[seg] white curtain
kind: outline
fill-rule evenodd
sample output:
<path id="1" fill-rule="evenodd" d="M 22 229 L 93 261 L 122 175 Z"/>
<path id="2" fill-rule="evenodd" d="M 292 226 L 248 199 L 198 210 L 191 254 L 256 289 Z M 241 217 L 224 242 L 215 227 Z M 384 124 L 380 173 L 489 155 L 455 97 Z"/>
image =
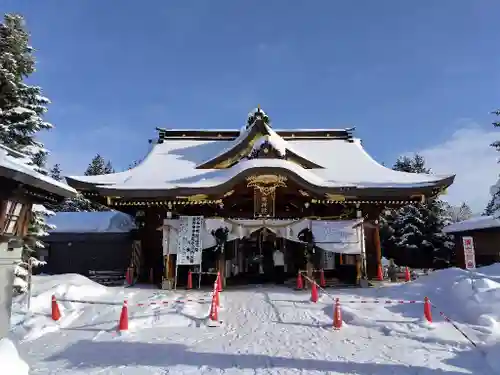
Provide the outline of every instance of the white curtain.
<path id="1" fill-rule="evenodd" d="M 297 237 L 298 233 L 305 228 L 310 227 L 315 238 L 316 246 L 328 252 L 333 252 L 347 254 L 361 254 L 362 250 L 361 235 L 361 230 L 362 220 L 330 221 L 311 220 L 307 219 L 299 220 L 283 220 L 261 219 L 249 220 L 239 219 L 235 220 L 218 218 L 209 218 L 204 221 L 202 233 L 202 248 L 205 249 L 215 246 L 216 242 L 211 232 L 221 227 L 229 229 L 228 241 L 243 238 L 260 229 L 265 228 L 273 232 L 279 237 L 285 238 L 292 241 L 299 242 Z M 165 219 L 163 228 L 164 238 L 163 242 L 164 254 L 175 254 L 177 251 L 177 233 L 180 222 L 176 219 Z"/>
<path id="2" fill-rule="evenodd" d="M 316 246 L 326 251 L 347 254 L 361 254 L 362 250 L 362 244 L 360 240 L 361 236 L 360 234 L 362 221 L 358 220 L 348 220 L 344 221 L 311 221 L 311 229 L 315 238 Z"/>

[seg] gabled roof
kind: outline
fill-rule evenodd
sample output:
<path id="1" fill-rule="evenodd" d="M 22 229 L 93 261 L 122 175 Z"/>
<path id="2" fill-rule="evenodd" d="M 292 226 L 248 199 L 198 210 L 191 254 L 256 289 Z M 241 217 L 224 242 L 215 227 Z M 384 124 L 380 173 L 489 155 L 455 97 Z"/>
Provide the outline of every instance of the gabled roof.
<path id="1" fill-rule="evenodd" d="M 239 136 L 233 141 L 230 144 L 226 149 L 197 166 L 197 169 L 217 169 L 226 168 L 233 165 L 243 158 L 249 155 L 253 148 L 261 146 L 264 141 L 269 144 L 277 150 L 285 159 L 294 160 L 306 169 L 315 168 L 322 168 L 321 166 L 309 160 L 297 150 L 294 150 L 292 145 L 273 130 L 264 122 L 262 118 L 258 118 L 252 126 L 241 131 Z"/>
<path id="2" fill-rule="evenodd" d="M 253 125 L 239 131 L 195 130 L 160 130 L 160 136 L 145 159 L 139 165 L 128 171 L 100 176 L 72 176 L 67 178 L 69 184 L 80 189 L 98 190 L 104 195 L 132 195 L 136 193 L 149 191 L 158 194 L 171 192 L 177 194 L 180 189 L 208 189 L 235 183 L 236 180 L 254 173 L 274 172 L 288 174 L 302 183 L 323 189 L 340 189 L 344 188 L 365 189 L 415 189 L 441 187 L 447 187 L 453 182 L 454 176 L 439 176 L 427 174 L 418 174 L 395 171 L 376 162 L 364 149 L 360 140 L 352 137 L 352 129 L 288 130 L 284 132 L 276 131 L 257 118 Z M 273 145 L 283 157 L 248 159 L 248 154 L 255 145 L 259 145 L 259 137 L 267 137 L 266 141 Z"/>
<path id="3" fill-rule="evenodd" d="M 33 167 L 28 164 L 29 162 L 27 156 L 0 143 L 0 176 L 50 193 L 62 198 L 71 198 L 76 196 L 77 194 L 76 190 L 64 183 L 42 174 L 34 170 Z"/>
<path id="4" fill-rule="evenodd" d="M 470 219 L 459 222 L 453 223 L 443 228 L 443 232 L 448 233 L 455 233 L 471 231 L 475 230 L 479 230 L 495 228 L 500 228 L 500 219 L 493 216 L 478 216 Z"/>

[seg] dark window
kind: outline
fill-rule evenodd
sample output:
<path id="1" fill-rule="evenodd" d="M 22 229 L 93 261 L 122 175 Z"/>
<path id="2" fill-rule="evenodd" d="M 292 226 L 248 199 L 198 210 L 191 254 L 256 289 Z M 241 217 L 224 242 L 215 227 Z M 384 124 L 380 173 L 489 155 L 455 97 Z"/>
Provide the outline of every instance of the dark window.
<path id="1" fill-rule="evenodd" d="M 16 234 L 18 225 L 20 221 L 20 216 L 22 209 L 23 205 L 17 202 L 7 201 L 7 204 L 5 214 L 5 221 L 3 231 L 6 234 Z"/>

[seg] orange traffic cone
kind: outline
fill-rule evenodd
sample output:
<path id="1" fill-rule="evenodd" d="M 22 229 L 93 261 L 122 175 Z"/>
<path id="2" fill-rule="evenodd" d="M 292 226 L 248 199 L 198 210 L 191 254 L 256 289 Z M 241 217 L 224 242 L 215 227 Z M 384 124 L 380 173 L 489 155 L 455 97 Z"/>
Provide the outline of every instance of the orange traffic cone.
<path id="1" fill-rule="evenodd" d="M 318 291 L 316 282 L 313 281 L 311 287 L 311 302 L 316 303 L 318 300 Z"/>
<path id="2" fill-rule="evenodd" d="M 296 287 L 298 290 L 302 290 L 304 286 L 303 283 L 303 281 L 302 276 L 300 271 L 299 270 L 297 277 L 297 282 Z"/>
<path id="3" fill-rule="evenodd" d="M 324 274 L 324 270 L 322 268 L 320 271 L 320 285 L 322 288 L 326 287 L 326 282 Z"/>
<path id="4" fill-rule="evenodd" d="M 337 298 L 334 306 L 334 310 L 333 325 L 334 329 L 338 330 L 339 329 L 342 327 L 342 319 L 340 305 L 339 299 Z"/>
<path id="5" fill-rule="evenodd" d="M 51 314 L 52 320 L 57 321 L 61 318 L 61 314 L 60 311 L 55 295 L 52 295 L 51 312 Z"/>
<path id="6" fill-rule="evenodd" d="M 187 289 L 192 289 L 193 285 L 192 287 L 192 273 L 191 269 L 188 273 L 187 285 Z"/>
<path id="7" fill-rule="evenodd" d="M 128 285 L 132 285 L 132 268 L 130 267 L 128 267 L 126 273 L 126 281 Z"/>
<path id="8" fill-rule="evenodd" d="M 410 272 L 408 267 L 406 267 L 405 270 L 405 282 L 407 282 L 411 281 Z"/>
<path id="9" fill-rule="evenodd" d="M 127 331 L 128 329 L 128 307 L 127 300 L 124 300 L 124 301 L 120 316 L 118 330 L 121 331 Z"/>
<path id="10" fill-rule="evenodd" d="M 377 273 L 377 277 L 378 281 L 382 281 L 384 280 L 383 273 L 382 265 L 380 264 L 379 263 Z"/>
<path id="11" fill-rule="evenodd" d="M 426 320 L 430 323 L 432 323 L 432 318 L 431 305 L 428 297 L 425 297 L 424 300 L 424 315 Z"/>
<path id="12" fill-rule="evenodd" d="M 222 283 L 220 271 L 217 274 L 217 291 L 220 292 L 222 291 Z"/>
<path id="13" fill-rule="evenodd" d="M 214 290 L 214 294 L 215 302 L 217 307 L 220 307 L 220 299 L 219 292 L 216 287 Z"/>
<path id="14" fill-rule="evenodd" d="M 214 293 L 212 300 L 211 307 L 209 315 L 209 320 L 213 322 L 218 322 L 218 314 L 217 297 L 217 293 L 218 292 Z"/>

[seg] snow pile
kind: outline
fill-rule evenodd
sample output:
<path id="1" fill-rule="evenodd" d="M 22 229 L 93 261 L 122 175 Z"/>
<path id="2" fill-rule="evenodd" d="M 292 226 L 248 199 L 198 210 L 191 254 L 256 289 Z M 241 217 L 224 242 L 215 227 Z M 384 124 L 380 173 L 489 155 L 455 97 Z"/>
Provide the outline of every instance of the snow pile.
<path id="1" fill-rule="evenodd" d="M 473 348 L 453 327 L 435 312 L 433 325 L 423 322 L 423 304 L 356 303 L 347 301 L 375 300 L 385 294 L 392 299 L 422 299 L 427 295 L 447 309 L 451 317 L 458 320 L 461 328 L 470 330 L 476 326 L 465 326 L 460 300 L 453 305 L 437 298 L 453 291 L 457 294 L 451 300 L 465 297 L 464 271 L 451 269 L 437 272 L 416 282 L 394 287 L 355 289 L 328 289 L 329 296 L 322 294 L 318 303 L 310 303 L 310 291 L 302 292 L 283 287 L 268 287 L 228 289 L 221 294 L 223 301 L 219 317 L 223 322 L 220 328 L 206 328 L 211 294 L 196 290 L 184 291 L 167 291 L 148 288 L 108 288 L 96 285 L 82 276 L 68 275 L 37 277 L 34 310 L 47 312 L 50 307 L 50 294 L 57 293 L 73 298 L 118 302 L 128 299 L 129 334 L 116 334 L 116 328 L 122 304 L 73 305 L 72 310 L 80 313 L 66 328 L 69 310 L 63 310 L 63 317 L 57 325 L 63 331 L 45 335 L 34 341 L 21 335 L 20 351 L 29 353 L 29 364 L 40 374 L 145 374 L 161 372 L 181 374 L 190 373 L 264 373 L 379 374 L 397 373 L 403 375 L 431 373 L 493 375 L 494 371 L 488 368 L 484 355 Z M 477 276 L 475 293 L 480 296 L 497 287 L 495 279 L 499 268 L 490 267 Z M 332 331 L 333 300 L 340 297 L 344 325 L 340 331 Z M 500 352 L 494 346 L 488 346 L 487 358 L 493 369 Z M 483 330 L 491 340 L 476 340 L 486 350 L 485 343 L 496 342 Z M 470 305 L 471 320 L 476 306 Z M 494 311 L 481 306 L 484 311 Z"/>
<path id="2" fill-rule="evenodd" d="M 9 375 L 29 375 L 29 366 L 21 359 L 17 350 L 14 344 L 10 340 L 6 338 L 2 338 L 0 341 L 0 361 L 2 368 L 2 372 Z"/>
<path id="3" fill-rule="evenodd" d="M 478 268 L 476 273 L 454 268 L 437 271 L 410 283 L 377 289 L 380 297 L 396 299 L 400 298 L 420 300 L 427 296 L 436 307 L 432 312 L 436 316 L 440 311 L 463 327 L 464 332 L 477 342 L 482 342 L 490 364 L 495 368 L 500 368 L 500 345 L 496 344 L 500 341 L 500 262 L 489 266 Z"/>
<path id="4" fill-rule="evenodd" d="M 81 300 L 95 299 L 97 296 L 101 300 L 115 300 L 116 296 L 114 291 L 94 282 L 83 276 L 76 274 L 65 274 L 67 275 L 47 276 L 33 276 L 33 286 L 30 311 L 26 311 L 27 301 L 28 295 L 22 295 L 13 299 L 12 317 L 11 321 L 15 331 L 22 336 L 23 340 L 33 340 L 45 334 L 52 332 L 57 331 L 61 325 L 66 326 L 76 319 L 81 314 L 84 304 L 65 302 L 59 302 L 59 306 L 63 317 L 59 324 L 51 320 L 51 298 L 53 294 L 58 299 Z"/>

